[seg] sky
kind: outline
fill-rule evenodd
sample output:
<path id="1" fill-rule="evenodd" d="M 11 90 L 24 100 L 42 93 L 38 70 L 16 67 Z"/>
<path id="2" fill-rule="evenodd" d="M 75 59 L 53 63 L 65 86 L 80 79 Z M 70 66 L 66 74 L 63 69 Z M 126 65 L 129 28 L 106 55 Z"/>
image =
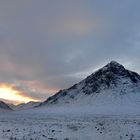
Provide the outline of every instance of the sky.
<path id="1" fill-rule="evenodd" d="M 36 101 L 45 100 L 50 96 L 54 94 L 61 89 L 67 88 L 78 82 L 99 68 L 113 60 L 117 61 L 122 64 L 127 68 L 140 73 L 140 15 L 139 17 L 140 10 L 139 6 L 140 2 L 139 0 L 21 0 L 23 1 L 15 0 L 1 0 L 0 3 L 0 96 L 1 100 L 9 100 L 13 103 L 27 102 L 31 100 Z"/>

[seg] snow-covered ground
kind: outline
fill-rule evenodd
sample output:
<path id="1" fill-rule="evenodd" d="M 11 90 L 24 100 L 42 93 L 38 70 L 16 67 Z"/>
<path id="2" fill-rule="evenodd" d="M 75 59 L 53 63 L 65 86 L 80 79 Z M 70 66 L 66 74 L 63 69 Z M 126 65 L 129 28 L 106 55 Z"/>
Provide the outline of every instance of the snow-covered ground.
<path id="1" fill-rule="evenodd" d="M 46 108 L 30 110 L 23 111 L 5 112 L 0 112 L 0 140 L 140 140 L 140 115 L 134 113 L 127 115 L 127 113 L 116 112 L 115 116 L 115 110 L 113 115 L 107 113 L 103 115 L 104 112 L 100 111 L 96 114 L 92 113 L 81 108 L 79 112 L 75 109 L 75 112 L 73 109 L 65 108 L 57 107 L 59 108 L 52 108 L 46 109 Z M 74 111 L 73 113 L 70 111 Z"/>

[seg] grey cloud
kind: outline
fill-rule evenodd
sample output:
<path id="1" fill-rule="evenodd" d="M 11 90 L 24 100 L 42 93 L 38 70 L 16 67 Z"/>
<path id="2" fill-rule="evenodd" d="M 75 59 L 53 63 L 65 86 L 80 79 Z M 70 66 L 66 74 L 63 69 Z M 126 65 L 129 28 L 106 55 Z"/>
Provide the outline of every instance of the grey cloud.
<path id="1" fill-rule="evenodd" d="M 30 81 L 38 81 L 59 89 L 68 87 L 76 82 L 80 81 L 83 77 L 74 76 L 78 73 L 87 73 L 90 69 L 90 72 L 100 66 L 112 60 L 116 60 L 124 64 L 129 68 L 133 69 L 136 71 L 140 72 L 139 62 L 140 58 L 139 40 L 140 36 L 140 20 L 139 15 L 140 11 L 139 6 L 140 2 L 137 0 L 133 1 L 129 0 L 114 0 L 116 1 L 108 0 L 71 0 L 67 1 L 63 0 L 56 1 L 54 0 L 50 1 L 42 0 L 21 1 L 15 0 L 12 1 L 8 0 L 0 2 L 0 45 L 0 82 L 10 81 L 10 82 L 23 80 L 27 82 Z M 35 93 L 31 96 L 36 96 Z"/>

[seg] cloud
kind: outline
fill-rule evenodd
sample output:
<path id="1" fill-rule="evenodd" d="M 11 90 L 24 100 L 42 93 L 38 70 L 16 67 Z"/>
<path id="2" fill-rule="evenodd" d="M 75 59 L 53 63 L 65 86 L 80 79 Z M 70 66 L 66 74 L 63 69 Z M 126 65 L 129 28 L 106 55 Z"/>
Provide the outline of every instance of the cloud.
<path id="1" fill-rule="evenodd" d="M 27 1 L 29 0 L 22 1 L 14 0 L 12 1 L 4 1 L 0 2 L 0 57 L 0 82 L 2 83 L 17 84 L 19 89 L 20 88 L 25 91 L 25 95 L 37 98 L 42 100 L 60 89 L 66 88 L 81 80 L 96 69 L 112 60 L 116 60 L 124 64 L 128 68 L 136 71 L 140 73 L 139 61 L 140 59 L 140 51 L 139 47 L 140 31 L 139 6 L 140 2 L 137 0 L 133 1 L 129 0 L 123 0 L 125 1 L 117 0 L 113 1 L 109 0 L 104 1 L 102 0 L 75 0 L 67 1 L 63 0 L 55 1 L 47 1 L 43 0 L 39 1 L 35 0 Z"/>
<path id="2" fill-rule="evenodd" d="M 4 100 L 4 99 L 8 101 L 12 100 L 10 101 L 12 102 L 16 102 L 14 103 L 22 102 L 37 101 L 39 101 L 34 97 L 32 97 L 28 95 L 28 97 L 25 92 L 25 91 L 20 89 L 17 87 L 16 87 L 13 85 L 6 83 L 1 83 L 0 86 L 0 98 Z"/>

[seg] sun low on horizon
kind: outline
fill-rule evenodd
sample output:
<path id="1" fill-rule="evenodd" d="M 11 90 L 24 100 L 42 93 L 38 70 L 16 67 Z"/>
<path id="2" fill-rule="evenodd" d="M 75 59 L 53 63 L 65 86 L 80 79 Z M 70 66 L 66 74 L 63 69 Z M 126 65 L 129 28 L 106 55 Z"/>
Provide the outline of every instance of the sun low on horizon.
<path id="1" fill-rule="evenodd" d="M 14 88 L 10 85 L 6 84 L 2 84 L 1 86 L 0 84 L 0 98 L 6 100 L 13 102 L 14 104 L 25 103 L 29 102 L 30 101 L 39 101 L 39 100 L 29 97 L 26 96 L 22 94 L 22 91 L 18 91 L 20 90 Z"/>

